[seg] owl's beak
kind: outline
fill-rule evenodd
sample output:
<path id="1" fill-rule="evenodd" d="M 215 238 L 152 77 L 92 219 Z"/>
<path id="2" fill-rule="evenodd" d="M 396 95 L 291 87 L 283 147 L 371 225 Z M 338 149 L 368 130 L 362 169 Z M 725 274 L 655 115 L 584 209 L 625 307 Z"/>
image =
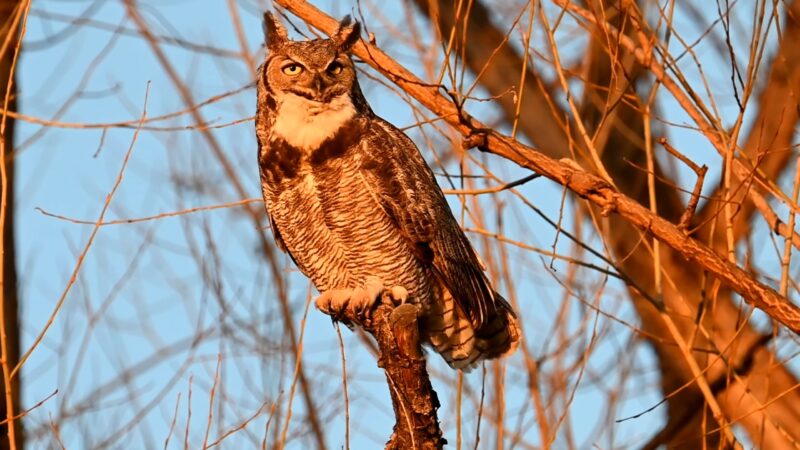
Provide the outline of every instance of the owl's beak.
<path id="1" fill-rule="evenodd" d="M 318 73 L 314 75 L 310 86 L 315 94 L 316 100 L 322 102 L 326 102 L 330 100 L 327 91 L 331 84 L 327 79 L 326 81 L 324 74 Z"/>
<path id="2" fill-rule="evenodd" d="M 317 92 L 321 94 L 323 89 L 324 82 L 320 74 L 316 74 L 313 78 L 312 85 L 313 89 Z"/>

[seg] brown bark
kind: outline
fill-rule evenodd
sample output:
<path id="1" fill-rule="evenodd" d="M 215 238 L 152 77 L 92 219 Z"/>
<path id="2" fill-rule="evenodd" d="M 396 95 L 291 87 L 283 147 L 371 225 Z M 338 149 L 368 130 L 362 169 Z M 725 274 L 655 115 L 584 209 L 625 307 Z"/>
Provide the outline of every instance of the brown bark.
<path id="1" fill-rule="evenodd" d="M 431 384 L 420 342 L 418 323 L 419 308 L 409 302 L 395 308 L 388 297 L 384 296 L 383 301 L 365 318 L 347 310 L 336 318 L 348 324 L 357 324 L 376 339 L 379 348 L 378 365 L 384 370 L 396 420 L 392 435 L 385 448 L 389 450 L 402 450 L 414 448 L 424 450 L 442 449 L 446 443 L 438 421 L 437 410 L 440 405 L 436 394 Z"/>
<path id="2" fill-rule="evenodd" d="M 6 363 L 13 369 L 19 361 L 20 354 L 17 285 L 17 275 L 15 262 L 14 201 L 14 156 L 12 148 L 14 140 L 14 120 L 8 116 L 4 135 L 0 137 L 6 144 L 6 156 L 5 161 L 8 191 L 4 207 L 6 220 L 3 232 L 3 299 L 8 350 Z M 0 87 L 4 98 L 8 84 L 12 83 L 9 102 L 9 110 L 17 111 L 16 98 L 16 84 L 12 70 L 17 38 L 17 28 L 13 26 L 16 11 L 22 2 L 18 0 L 12 1 L 0 1 L 0 34 L 4 39 L 10 32 L 12 37 L 4 52 L 0 56 Z M 16 414 L 19 410 L 20 390 L 20 377 L 16 376 L 11 379 L 12 399 Z M 12 444 L 9 439 L 8 425 L 5 423 L 0 426 L 0 450 L 12 448 Z M 13 447 L 21 450 L 23 443 L 21 421 L 17 419 L 14 423 L 15 429 L 15 441 Z M 6 419 L 7 414 L 7 405 L 4 396 L 0 396 L 0 418 Z"/>

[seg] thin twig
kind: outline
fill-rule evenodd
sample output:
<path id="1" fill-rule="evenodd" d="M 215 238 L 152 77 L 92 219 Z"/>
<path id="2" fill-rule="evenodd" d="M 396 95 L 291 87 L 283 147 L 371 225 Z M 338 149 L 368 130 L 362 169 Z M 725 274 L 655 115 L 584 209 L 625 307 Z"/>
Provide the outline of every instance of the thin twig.
<path id="1" fill-rule="evenodd" d="M 673 148 L 663 136 L 658 141 L 668 152 L 679 159 L 693 170 L 697 176 L 696 182 L 690 198 L 678 224 L 678 228 L 686 232 L 691 224 L 698 204 L 700 199 L 705 176 L 708 170 L 706 165 L 699 166 L 692 161 L 680 152 Z"/>
<path id="2" fill-rule="evenodd" d="M 788 287 L 790 275 L 790 265 L 792 257 L 792 239 L 785 239 L 783 256 L 781 262 L 782 267 L 781 274 L 780 293 L 788 298 Z M 800 197 L 800 157 L 797 157 L 796 168 L 793 182 L 792 201 L 797 204 Z M 796 213 L 790 209 L 788 223 L 788 230 L 794 230 L 796 221 Z"/>
<path id="3" fill-rule="evenodd" d="M 217 387 L 220 380 L 220 368 L 222 361 L 222 354 L 218 354 L 216 368 L 211 389 L 209 395 L 209 403 L 206 429 L 202 448 L 204 450 L 208 448 L 208 441 L 212 424 L 214 400 Z"/>
<path id="4" fill-rule="evenodd" d="M 193 375 L 190 375 L 188 381 L 187 407 L 187 414 L 185 430 L 184 435 L 184 450 L 189 450 L 189 434 L 191 422 L 192 410 L 192 389 Z"/>
<path id="5" fill-rule="evenodd" d="M 168 433 L 164 441 L 164 445 L 163 449 L 166 450 L 168 449 L 169 443 L 175 429 L 176 423 L 177 421 L 178 411 L 180 404 L 181 393 L 179 392 L 177 393 L 175 407 L 172 420 L 169 428 Z"/>
<path id="6" fill-rule="evenodd" d="M 312 298 L 309 290 L 307 297 L 303 315 L 300 326 L 300 333 L 295 358 L 295 362 L 294 373 L 290 390 L 286 415 L 281 435 L 281 439 L 277 446 L 278 450 L 283 449 L 286 442 L 289 425 L 292 417 L 292 410 L 294 395 L 301 371 L 302 363 L 303 342 L 305 333 L 305 326 L 307 322 L 307 317 Z"/>
<path id="7" fill-rule="evenodd" d="M 127 219 L 117 219 L 100 223 L 99 226 L 131 224 L 163 219 L 164 218 L 184 215 L 202 211 L 209 211 L 247 205 L 253 203 L 264 203 L 263 198 L 251 198 L 242 200 L 214 205 L 204 206 L 185 209 L 178 211 L 163 213 L 155 215 L 143 217 Z M 74 218 L 49 212 L 39 207 L 34 207 L 35 210 L 46 216 L 82 225 L 97 225 L 96 222 L 79 219 Z"/>
<path id="8" fill-rule="evenodd" d="M 345 450 L 350 450 L 350 425 L 349 402 L 347 374 L 347 366 L 345 354 L 344 344 L 340 328 L 338 323 L 336 323 L 336 330 L 339 342 L 340 348 L 342 371 L 343 395 L 344 399 L 345 411 Z"/>

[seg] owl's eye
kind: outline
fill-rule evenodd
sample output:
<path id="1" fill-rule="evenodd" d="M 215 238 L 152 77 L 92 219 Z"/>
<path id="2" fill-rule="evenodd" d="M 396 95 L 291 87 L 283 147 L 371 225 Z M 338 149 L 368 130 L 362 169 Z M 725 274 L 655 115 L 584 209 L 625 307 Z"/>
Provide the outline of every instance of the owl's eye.
<path id="1" fill-rule="evenodd" d="M 282 72 L 287 75 L 291 76 L 295 76 L 299 74 L 303 71 L 303 67 L 301 65 L 294 63 L 286 65 L 282 68 Z"/>
<path id="2" fill-rule="evenodd" d="M 340 63 L 335 61 L 328 66 L 327 70 L 330 74 L 335 75 L 339 75 L 342 71 L 344 66 Z"/>

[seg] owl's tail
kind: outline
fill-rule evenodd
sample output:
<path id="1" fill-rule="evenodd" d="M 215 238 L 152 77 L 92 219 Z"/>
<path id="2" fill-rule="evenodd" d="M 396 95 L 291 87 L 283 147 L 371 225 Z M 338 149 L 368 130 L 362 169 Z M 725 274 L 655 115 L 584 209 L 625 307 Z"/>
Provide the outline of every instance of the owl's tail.
<path id="1" fill-rule="evenodd" d="M 508 302 L 495 292 L 496 312 L 489 317 L 480 328 L 475 329 L 469 319 L 456 305 L 455 301 L 448 291 L 444 290 L 441 301 L 432 304 L 424 318 L 423 329 L 428 340 L 434 348 L 452 368 L 468 371 L 475 367 L 482 360 L 497 358 L 513 352 L 519 342 L 520 331 L 516 315 Z"/>

